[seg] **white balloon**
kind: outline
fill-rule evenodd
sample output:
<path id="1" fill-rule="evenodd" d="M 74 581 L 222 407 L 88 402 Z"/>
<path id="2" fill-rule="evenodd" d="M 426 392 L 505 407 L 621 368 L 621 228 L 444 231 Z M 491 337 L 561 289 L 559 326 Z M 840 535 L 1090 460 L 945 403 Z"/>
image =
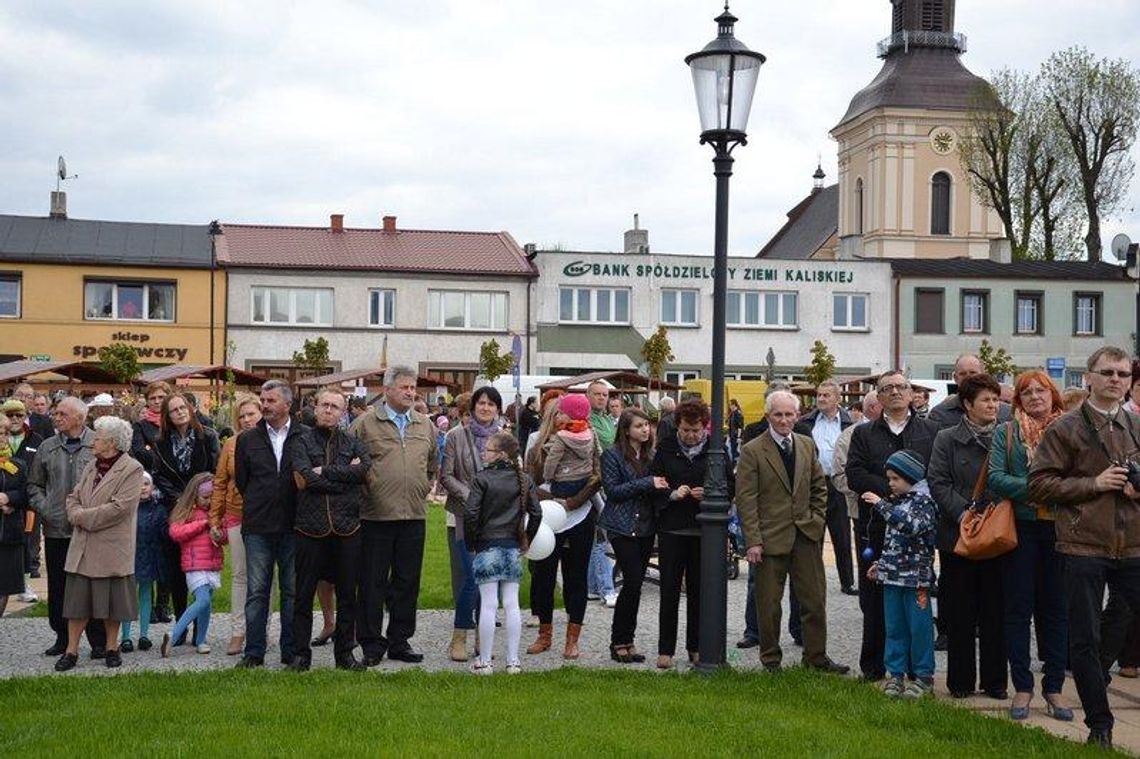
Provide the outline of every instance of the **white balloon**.
<path id="1" fill-rule="evenodd" d="M 567 514 L 565 508 L 558 502 L 554 500 L 544 500 L 539 503 L 543 513 L 542 524 L 550 527 L 551 530 L 556 533 L 564 527 L 567 519 Z"/>
<path id="2" fill-rule="evenodd" d="M 556 538 L 553 531 L 544 523 L 541 523 L 534 538 L 531 542 L 529 549 L 526 554 L 527 559 L 538 561 L 546 558 L 553 553 L 556 543 Z"/>

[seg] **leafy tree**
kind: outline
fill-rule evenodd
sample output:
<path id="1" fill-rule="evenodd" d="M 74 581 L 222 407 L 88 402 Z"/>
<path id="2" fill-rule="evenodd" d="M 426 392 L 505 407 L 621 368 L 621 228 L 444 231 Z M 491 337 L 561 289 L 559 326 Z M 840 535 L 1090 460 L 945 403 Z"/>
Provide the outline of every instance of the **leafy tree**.
<path id="1" fill-rule="evenodd" d="M 103 370 L 114 376 L 118 382 L 127 383 L 138 375 L 141 370 L 137 351 L 131 346 L 125 343 L 117 342 L 99 349 L 97 354 L 100 366 Z"/>
<path id="2" fill-rule="evenodd" d="M 649 376 L 657 380 L 662 380 L 665 369 L 675 358 L 668 339 L 668 329 L 660 324 L 654 334 L 645 340 L 641 349 L 641 354 L 648 366 Z"/>
<path id="3" fill-rule="evenodd" d="M 988 339 L 983 339 L 978 351 L 978 357 L 988 374 L 996 378 L 1010 377 L 1018 373 L 1018 368 L 1013 362 L 1012 357 L 1005 348 L 997 348 L 989 343 Z"/>
<path id="4" fill-rule="evenodd" d="M 303 344 L 302 349 L 293 353 L 292 360 L 296 368 L 322 372 L 328 368 L 330 359 L 329 343 L 326 338 L 320 337 L 315 340 L 306 339 Z"/>
<path id="5" fill-rule="evenodd" d="M 816 386 L 833 376 L 836 362 L 834 355 L 830 353 L 826 344 L 821 340 L 816 340 L 810 350 L 812 357 L 811 363 L 804 370 L 805 378 L 811 385 Z"/>
<path id="6" fill-rule="evenodd" d="M 479 365 L 480 372 L 489 382 L 493 382 L 501 376 L 511 371 L 514 366 L 514 356 L 510 353 L 501 353 L 499 344 L 496 340 L 492 339 L 482 343 L 480 348 Z"/>

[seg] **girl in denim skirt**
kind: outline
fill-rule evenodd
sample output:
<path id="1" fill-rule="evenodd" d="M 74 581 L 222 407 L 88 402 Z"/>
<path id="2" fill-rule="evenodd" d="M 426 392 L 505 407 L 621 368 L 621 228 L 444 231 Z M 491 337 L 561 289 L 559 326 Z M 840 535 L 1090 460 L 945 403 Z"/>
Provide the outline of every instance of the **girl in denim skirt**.
<path id="1" fill-rule="evenodd" d="M 532 480 L 520 469 L 518 441 L 510 433 L 500 432 L 489 438 L 481 455 L 484 468 L 474 477 L 465 506 L 463 521 L 466 545 L 474 551 L 473 572 L 481 600 L 479 624 L 479 655 L 470 667 L 474 674 L 491 674 L 496 615 L 500 594 L 505 612 L 505 628 L 507 636 L 507 673 L 520 673 L 519 648 L 521 632 L 521 617 L 518 598 L 523 569 L 522 555 L 537 532 L 542 516 Z"/>

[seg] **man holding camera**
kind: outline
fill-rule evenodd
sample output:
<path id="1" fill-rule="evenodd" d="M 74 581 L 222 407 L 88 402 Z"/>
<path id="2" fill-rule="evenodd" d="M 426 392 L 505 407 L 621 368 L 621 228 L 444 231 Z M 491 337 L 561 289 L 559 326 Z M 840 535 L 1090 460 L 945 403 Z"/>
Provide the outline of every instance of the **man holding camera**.
<path id="1" fill-rule="evenodd" d="M 1107 700 L 1107 674 L 1101 663 L 1100 624 L 1105 585 L 1133 608 L 1140 608 L 1140 444 L 1140 419 L 1123 411 L 1121 404 L 1131 383 L 1131 363 L 1125 350 L 1105 345 L 1088 358 L 1086 376 L 1090 397 L 1079 407 L 1061 417 L 1047 429 L 1037 449 L 1029 475 L 1029 498 L 1034 503 L 1056 505 L 1056 550 L 1065 555 L 1065 590 L 1069 611 L 1070 664 L 1090 732 L 1087 742 L 1111 747 L 1114 719 Z"/>

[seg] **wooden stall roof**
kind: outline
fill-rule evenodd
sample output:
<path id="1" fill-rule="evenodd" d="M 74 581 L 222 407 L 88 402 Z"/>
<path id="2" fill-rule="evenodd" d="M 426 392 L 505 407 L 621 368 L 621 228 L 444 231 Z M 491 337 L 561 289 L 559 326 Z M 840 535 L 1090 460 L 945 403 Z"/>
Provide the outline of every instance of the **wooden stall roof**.
<path id="1" fill-rule="evenodd" d="M 268 378 L 234 367 L 223 365 L 195 365 L 175 364 L 155 368 L 144 372 L 136 378 L 135 383 L 141 385 L 162 381 L 172 382 L 178 379 L 191 378 L 223 381 L 227 380 L 227 372 L 233 373 L 236 384 L 246 386 L 261 386 Z"/>
<path id="2" fill-rule="evenodd" d="M 119 385 L 118 379 L 95 364 L 81 362 L 20 360 L 0 364 L 0 384 L 19 381 L 29 376 L 47 373 L 53 373 L 82 382 Z"/>
<path id="3" fill-rule="evenodd" d="M 559 389 L 566 390 L 574 386 L 599 380 L 603 380 L 611 384 L 616 391 L 628 393 L 644 393 L 650 390 L 663 390 L 667 391 L 684 390 L 683 386 L 659 380 L 632 371 L 600 371 L 564 378 L 537 386 L 537 390 L 544 391 L 551 389 Z"/>
<path id="4" fill-rule="evenodd" d="M 386 368 L 371 368 L 350 370 L 299 380 L 293 384 L 299 388 L 314 388 L 371 378 L 382 379 Z M 460 387 L 458 383 L 450 382 L 441 378 L 428 375 L 418 375 L 417 380 L 417 388 L 444 386 L 452 390 L 456 390 Z"/>

